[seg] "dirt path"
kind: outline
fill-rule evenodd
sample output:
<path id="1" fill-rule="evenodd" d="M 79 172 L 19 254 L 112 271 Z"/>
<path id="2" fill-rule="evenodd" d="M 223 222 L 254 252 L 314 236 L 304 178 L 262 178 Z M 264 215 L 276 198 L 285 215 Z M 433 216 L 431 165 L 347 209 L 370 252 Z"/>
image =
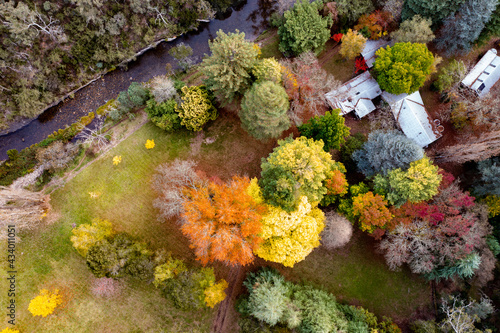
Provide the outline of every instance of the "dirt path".
<path id="1" fill-rule="evenodd" d="M 239 294 L 246 274 L 246 268 L 239 266 L 231 269 L 227 278 L 228 286 L 226 290 L 227 297 L 219 306 L 213 322 L 211 333 L 226 333 L 238 331 L 237 327 L 233 327 L 236 323 L 236 317 L 237 315 L 234 307 L 236 299 Z"/>

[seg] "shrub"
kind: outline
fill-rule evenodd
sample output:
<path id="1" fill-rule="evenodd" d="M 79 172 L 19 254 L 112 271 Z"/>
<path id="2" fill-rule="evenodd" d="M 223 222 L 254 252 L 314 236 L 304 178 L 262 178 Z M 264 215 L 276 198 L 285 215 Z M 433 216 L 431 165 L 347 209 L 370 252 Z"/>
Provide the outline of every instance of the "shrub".
<path id="1" fill-rule="evenodd" d="M 362 133 L 356 133 L 353 135 L 348 137 L 345 142 L 340 149 L 341 162 L 345 165 L 346 169 L 354 171 L 356 167 L 356 162 L 352 158 L 352 154 L 356 151 L 362 148 L 367 139 Z"/>
<path id="2" fill-rule="evenodd" d="M 151 94 L 156 102 L 156 103 L 160 104 L 167 101 L 177 97 L 177 90 L 172 79 L 167 76 L 155 76 L 148 84 Z M 149 100 L 148 103 L 149 105 Z"/>
<path id="3" fill-rule="evenodd" d="M 148 250 L 144 244 L 136 242 L 127 234 L 123 233 L 111 237 L 108 237 L 95 243 L 88 251 L 86 257 L 87 265 L 94 275 L 99 278 L 106 277 L 119 278 L 128 275 L 145 280 L 152 279 L 154 266 L 151 260 L 152 253 Z"/>
<path id="4" fill-rule="evenodd" d="M 0 332 L 1 333 L 20 333 L 20 331 L 16 329 L 8 328 L 6 328 L 1 331 Z"/>
<path id="5" fill-rule="evenodd" d="M 45 289 L 40 290 L 40 294 L 30 301 L 28 309 L 33 316 L 40 316 L 45 317 L 53 312 L 58 305 L 62 304 L 62 298 L 57 289 L 51 292 Z"/>
<path id="6" fill-rule="evenodd" d="M 307 51 L 316 51 L 323 48 L 330 36 L 329 28 L 332 23 L 330 16 L 323 17 L 319 14 L 319 10 L 323 7 L 323 1 L 310 2 L 306 0 L 296 2 L 292 8 L 284 13 L 284 23 L 279 27 L 278 32 L 280 39 L 279 50 L 286 55 L 298 55 Z"/>
<path id="7" fill-rule="evenodd" d="M 175 109 L 181 119 L 181 125 L 185 126 L 189 130 L 196 131 L 200 131 L 205 124 L 210 120 L 215 120 L 218 115 L 217 109 L 213 105 L 213 98 L 204 85 L 200 86 L 184 87 L 182 89 L 183 96 L 181 98 L 183 102 L 180 106 Z"/>
<path id="8" fill-rule="evenodd" d="M 122 91 L 118 96 L 117 101 L 119 104 L 119 115 L 121 116 L 129 112 L 138 107 L 145 105 L 147 100 L 149 99 L 149 91 L 140 83 L 136 82 L 132 82 L 129 87 L 126 91 Z"/>
<path id="9" fill-rule="evenodd" d="M 146 106 L 145 111 L 150 119 L 155 125 L 164 130 L 168 132 L 177 130 L 181 128 L 181 119 L 177 111 L 178 107 L 177 103 L 174 99 L 170 99 L 164 102 L 158 104 L 155 99 L 150 99 L 147 103 L 147 108 Z"/>
<path id="10" fill-rule="evenodd" d="M 389 46 L 379 49 L 376 53 L 376 58 L 374 66 L 374 71 L 376 75 L 376 79 L 379 84 L 381 89 L 393 94 L 398 94 L 405 93 L 410 94 L 418 90 L 424 83 L 431 71 L 431 67 L 434 62 L 434 57 L 425 44 L 400 43 L 396 43 L 393 47 Z"/>
<path id="11" fill-rule="evenodd" d="M 123 289 L 123 284 L 112 278 L 108 278 L 104 277 L 102 278 L 94 279 L 92 283 L 91 290 L 92 294 L 99 297 L 108 298 L 116 296 L 120 294 L 122 287 Z"/>
<path id="12" fill-rule="evenodd" d="M 478 163 L 478 170 L 481 178 L 478 185 L 474 187 L 474 193 L 481 196 L 486 195 L 493 195 L 500 196 L 500 157 L 494 157 L 489 159 L 482 161 Z"/>
<path id="13" fill-rule="evenodd" d="M 13 161 L 17 159 L 19 157 L 19 153 L 17 149 L 9 149 L 11 150 L 7 150 L 7 153 L 9 160 Z"/>
<path id="14" fill-rule="evenodd" d="M 109 221 L 96 218 L 92 220 L 92 224 L 83 224 L 72 230 L 73 235 L 70 239 L 73 244 L 73 247 L 84 257 L 86 256 L 89 249 L 91 247 L 96 243 L 101 240 L 112 235 L 113 234 L 112 225 Z"/>
<path id="15" fill-rule="evenodd" d="M 290 127 L 290 122 L 286 113 L 289 107 L 288 97 L 285 90 L 282 86 L 270 81 L 264 81 L 262 82 L 254 83 L 252 87 L 246 92 L 242 101 L 240 116 L 243 128 L 257 139 L 262 140 L 279 137 L 282 133 Z"/>
<path id="16" fill-rule="evenodd" d="M 350 240 L 352 235 L 353 230 L 353 226 L 346 218 L 339 214 L 333 211 L 325 212 L 325 227 L 321 234 L 321 242 L 323 246 L 329 250 L 331 250 L 345 246 Z"/>
<path id="17" fill-rule="evenodd" d="M 57 141 L 45 148 L 39 148 L 36 154 L 36 158 L 40 164 L 44 166 L 47 169 L 54 172 L 63 169 L 72 161 L 79 150 L 78 146 L 71 143 L 65 144 L 64 145 L 61 141 Z"/>

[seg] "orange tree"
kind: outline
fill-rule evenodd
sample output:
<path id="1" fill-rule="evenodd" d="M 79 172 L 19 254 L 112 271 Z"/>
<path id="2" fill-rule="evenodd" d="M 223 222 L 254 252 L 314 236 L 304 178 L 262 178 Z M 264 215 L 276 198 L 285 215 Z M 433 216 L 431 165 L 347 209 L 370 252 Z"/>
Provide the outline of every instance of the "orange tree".
<path id="1" fill-rule="evenodd" d="M 215 260 L 221 261 L 231 265 L 245 265 L 251 263 L 254 258 L 253 251 L 257 249 L 262 240 L 258 235 L 262 230 L 261 217 L 266 211 L 265 206 L 256 203 L 246 190 L 250 183 L 248 178 L 235 177 L 228 183 L 210 182 L 206 187 L 185 189 L 186 199 L 184 203 L 183 224 L 181 228 L 182 233 L 189 239 L 197 257 L 204 265 Z"/>
<path id="2" fill-rule="evenodd" d="M 371 233 L 378 229 L 385 229 L 393 217 L 387 206 L 387 202 L 384 197 L 378 194 L 373 195 L 373 192 L 367 192 L 367 193 L 359 195 L 353 198 L 353 216 L 359 216 L 360 228 L 362 230 Z"/>

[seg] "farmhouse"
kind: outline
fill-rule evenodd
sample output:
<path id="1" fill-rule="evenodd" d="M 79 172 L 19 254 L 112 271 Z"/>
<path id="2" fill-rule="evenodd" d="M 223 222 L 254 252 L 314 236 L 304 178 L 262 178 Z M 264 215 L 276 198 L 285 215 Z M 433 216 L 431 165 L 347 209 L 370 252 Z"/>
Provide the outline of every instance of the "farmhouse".
<path id="1" fill-rule="evenodd" d="M 481 59 L 461 82 L 462 86 L 466 87 L 472 90 L 480 97 L 488 93 L 491 88 L 500 78 L 500 58 L 497 54 L 496 49 L 490 49 Z"/>
<path id="2" fill-rule="evenodd" d="M 340 109 L 340 114 L 344 115 L 353 112 L 359 119 L 377 109 L 372 100 L 380 96 L 391 106 L 391 110 L 401 129 L 407 137 L 414 139 L 420 146 L 425 147 L 442 136 L 443 126 L 439 125 L 439 120 L 431 120 L 425 109 L 422 99 L 419 92 L 415 92 L 410 95 L 406 94 L 395 95 L 383 92 L 374 78 L 367 71 L 345 83 L 342 87 L 337 90 L 324 94 L 329 105 L 333 109 Z"/>
<path id="3" fill-rule="evenodd" d="M 375 110 L 376 108 L 372 101 L 375 98 L 379 96 L 382 92 L 378 84 L 368 71 L 367 71 L 345 83 L 342 87 L 337 90 L 324 94 L 327 100 L 332 109 L 340 109 L 342 116 L 353 111 L 357 117 L 361 118 Z"/>
<path id="4" fill-rule="evenodd" d="M 409 95 L 407 94 L 394 95 L 384 91 L 382 97 L 391 107 L 392 112 L 401 129 L 407 137 L 411 138 L 417 142 L 422 147 L 426 147 L 431 143 L 442 137 L 441 131 L 445 129 L 439 124 L 439 120 L 432 120 L 426 111 L 420 93 L 417 91 Z"/>

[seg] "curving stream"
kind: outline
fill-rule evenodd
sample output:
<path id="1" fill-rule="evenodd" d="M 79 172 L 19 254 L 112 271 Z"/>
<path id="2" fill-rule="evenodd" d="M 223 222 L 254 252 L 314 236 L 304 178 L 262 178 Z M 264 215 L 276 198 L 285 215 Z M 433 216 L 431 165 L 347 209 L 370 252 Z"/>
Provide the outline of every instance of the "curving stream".
<path id="1" fill-rule="evenodd" d="M 144 82 L 158 75 L 166 74 L 166 64 L 175 62 L 168 52 L 170 48 L 182 42 L 192 47 L 196 62 L 200 62 L 204 54 L 209 53 L 208 41 L 216 37 L 216 32 L 220 29 L 226 32 L 231 32 L 237 29 L 245 33 L 247 39 L 252 40 L 262 32 L 267 26 L 267 19 L 273 11 L 274 0 L 244 0 L 233 7 L 231 11 L 222 17 L 217 18 L 208 23 L 200 22 L 200 27 L 196 30 L 182 36 L 171 42 L 163 42 L 156 48 L 147 52 L 128 64 L 128 70 L 116 70 L 78 91 L 73 99 L 68 99 L 47 110 L 36 119 L 18 130 L 0 137 L 0 160 L 7 159 L 7 150 L 12 149 L 21 150 L 31 145 L 39 142 L 55 131 L 73 123 L 81 117 L 96 109 L 110 99 L 116 98 L 119 92 L 127 89 L 131 81 Z"/>

